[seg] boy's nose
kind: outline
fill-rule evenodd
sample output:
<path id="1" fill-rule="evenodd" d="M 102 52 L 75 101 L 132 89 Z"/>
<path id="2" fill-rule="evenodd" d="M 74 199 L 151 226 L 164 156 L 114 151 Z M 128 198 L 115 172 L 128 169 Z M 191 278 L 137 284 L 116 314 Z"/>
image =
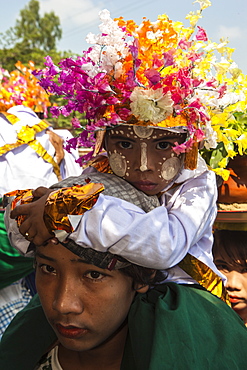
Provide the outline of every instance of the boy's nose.
<path id="1" fill-rule="evenodd" d="M 147 143 L 146 142 L 142 142 L 141 141 L 140 146 L 139 158 L 137 158 L 137 165 L 138 169 L 142 172 L 153 170 L 154 170 L 154 164 L 152 158 L 152 156 L 150 152 L 150 148 L 149 148 Z"/>

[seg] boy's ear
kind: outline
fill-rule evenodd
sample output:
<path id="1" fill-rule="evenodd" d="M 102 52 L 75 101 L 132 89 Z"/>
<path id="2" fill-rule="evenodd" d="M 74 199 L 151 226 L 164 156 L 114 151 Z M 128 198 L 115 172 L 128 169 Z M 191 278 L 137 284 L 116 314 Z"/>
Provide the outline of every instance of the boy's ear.
<path id="1" fill-rule="evenodd" d="M 107 152 L 107 141 L 108 137 L 107 132 L 106 132 L 103 139 L 102 145 L 103 149 L 105 149 Z"/>

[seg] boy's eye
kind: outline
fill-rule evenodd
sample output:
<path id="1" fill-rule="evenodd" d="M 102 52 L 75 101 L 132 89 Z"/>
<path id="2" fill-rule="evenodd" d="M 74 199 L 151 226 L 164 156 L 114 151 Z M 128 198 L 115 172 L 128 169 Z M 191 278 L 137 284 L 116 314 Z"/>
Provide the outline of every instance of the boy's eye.
<path id="1" fill-rule="evenodd" d="M 87 278 L 91 280 L 100 280 L 104 278 L 105 276 L 105 275 L 97 271 L 90 271 L 86 273 L 85 276 Z"/>
<path id="2" fill-rule="evenodd" d="M 156 148 L 161 150 L 165 150 L 169 149 L 172 145 L 170 142 L 162 141 L 163 142 L 158 142 L 156 146 Z"/>
<path id="3" fill-rule="evenodd" d="M 120 148 L 125 149 L 131 149 L 132 147 L 132 143 L 127 141 L 123 141 L 119 142 L 119 144 Z"/>

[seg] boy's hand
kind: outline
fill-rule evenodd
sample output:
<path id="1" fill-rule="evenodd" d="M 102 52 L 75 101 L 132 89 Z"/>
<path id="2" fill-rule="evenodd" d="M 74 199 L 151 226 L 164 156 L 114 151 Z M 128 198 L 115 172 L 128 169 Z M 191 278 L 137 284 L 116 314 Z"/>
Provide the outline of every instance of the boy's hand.
<path id="1" fill-rule="evenodd" d="M 20 205 L 16 207 L 11 211 L 10 216 L 13 219 L 17 218 L 18 216 L 25 215 L 26 219 L 24 220 L 19 229 L 20 233 L 29 241 L 33 243 L 38 246 L 46 244 L 48 240 L 55 236 L 49 232 L 45 225 L 43 217 L 44 211 L 45 203 L 49 195 L 53 190 L 48 188 L 43 187 L 39 187 L 33 191 L 33 195 L 37 200 L 33 201 L 32 203 Z"/>

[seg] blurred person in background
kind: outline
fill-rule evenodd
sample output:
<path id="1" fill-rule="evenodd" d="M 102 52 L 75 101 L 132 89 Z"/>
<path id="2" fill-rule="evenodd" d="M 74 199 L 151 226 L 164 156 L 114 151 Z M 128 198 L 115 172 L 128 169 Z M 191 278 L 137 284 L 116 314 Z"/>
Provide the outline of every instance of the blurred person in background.
<path id="1" fill-rule="evenodd" d="M 2 207 L 1 200 L 4 194 L 16 189 L 34 188 L 41 185 L 49 186 L 64 178 L 81 173 L 81 167 L 76 161 L 79 157 L 77 150 L 73 150 L 69 153 L 62 148 L 65 141 L 73 137 L 68 130 L 54 130 L 48 122 L 39 118 L 47 114 L 47 107 L 51 105 L 47 94 L 39 85 L 37 79 L 31 74 L 33 65 L 30 61 L 30 70 L 18 62 L 17 65 L 18 69 L 10 73 L 0 70 L 0 193 L 0 207 Z M 33 272 L 33 258 L 24 258 L 10 245 L 3 220 L 5 211 L 1 208 L 0 213 L 0 315 L 0 337 L 16 313 L 26 305 L 36 291 Z"/>

